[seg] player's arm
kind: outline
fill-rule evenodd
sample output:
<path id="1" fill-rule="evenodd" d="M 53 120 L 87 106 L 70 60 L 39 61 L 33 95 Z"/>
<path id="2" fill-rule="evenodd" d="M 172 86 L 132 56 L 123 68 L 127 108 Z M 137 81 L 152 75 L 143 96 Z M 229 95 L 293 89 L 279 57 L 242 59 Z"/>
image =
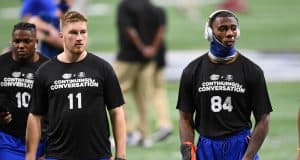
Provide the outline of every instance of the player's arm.
<path id="1" fill-rule="evenodd" d="M 193 114 L 191 113 L 180 111 L 179 120 L 179 125 L 180 137 L 181 143 L 189 141 L 190 142 L 194 142 L 194 129 Z"/>
<path id="2" fill-rule="evenodd" d="M 160 26 L 157 31 L 156 35 L 155 35 L 153 43 L 152 42 L 153 48 L 154 46 L 157 50 L 159 48 L 162 41 L 164 37 L 165 31 L 166 30 L 164 26 Z"/>
<path id="3" fill-rule="evenodd" d="M 29 113 L 27 124 L 26 133 L 26 160 L 35 160 L 36 158 L 36 154 L 39 142 L 40 142 L 41 134 L 41 123 L 42 117 L 37 115 L 35 115 L 31 113 Z"/>
<path id="4" fill-rule="evenodd" d="M 153 57 L 154 56 L 156 52 L 155 48 L 151 45 L 145 45 L 142 41 L 138 33 L 135 28 L 131 27 L 127 27 L 127 29 L 126 30 L 128 35 L 132 42 L 141 53 L 142 51 L 143 56 L 149 58 Z"/>
<path id="5" fill-rule="evenodd" d="M 109 110 L 112 127 L 113 133 L 116 146 L 116 150 L 115 157 L 117 158 L 121 158 L 125 159 L 126 157 L 126 129 L 125 116 L 124 111 L 122 106 Z"/>
<path id="6" fill-rule="evenodd" d="M 132 42 L 136 47 L 137 48 L 141 51 L 143 51 L 143 50 L 145 46 L 140 38 L 139 34 L 138 33 L 135 28 L 131 27 L 127 27 L 126 30 L 127 33 L 129 37 Z"/>
<path id="7" fill-rule="evenodd" d="M 270 117 L 269 113 L 266 113 L 255 117 L 256 122 L 254 130 L 249 141 L 249 144 L 247 149 L 244 155 L 243 160 L 253 160 L 254 157 L 257 153 L 262 144 L 266 137 L 269 129 L 269 125 Z"/>
<path id="8" fill-rule="evenodd" d="M 153 56 L 156 55 L 159 48 L 163 40 L 166 28 L 165 30 L 165 26 L 161 25 L 157 30 L 157 31 L 153 40 L 151 47 L 153 48 L 150 48 L 154 50 L 153 51 L 149 53 L 151 53 L 154 54 L 149 56 Z"/>
<path id="9" fill-rule="evenodd" d="M 47 23 L 37 16 L 33 16 L 28 19 L 28 22 L 31 23 L 35 24 L 37 28 L 37 35 L 38 39 L 44 41 L 49 44 L 53 46 L 54 47 L 61 49 L 63 48 L 62 38 L 60 38 L 59 33 L 56 28 L 52 25 L 48 23 Z"/>
<path id="10" fill-rule="evenodd" d="M 180 148 L 183 160 L 196 160 L 195 157 L 194 135 L 195 136 L 194 130 L 193 113 L 191 113 L 180 111 L 179 120 L 179 129 L 180 135 L 181 147 Z"/>

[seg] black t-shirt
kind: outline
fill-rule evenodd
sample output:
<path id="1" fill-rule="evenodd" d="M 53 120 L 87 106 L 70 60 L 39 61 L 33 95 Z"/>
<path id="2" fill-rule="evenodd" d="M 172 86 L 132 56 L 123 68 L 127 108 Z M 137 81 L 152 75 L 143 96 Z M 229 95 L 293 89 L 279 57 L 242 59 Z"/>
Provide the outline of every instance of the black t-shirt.
<path id="1" fill-rule="evenodd" d="M 98 57 L 90 53 L 82 61 L 73 63 L 64 63 L 59 61 L 55 58 L 41 66 L 36 74 L 36 80 L 33 87 L 31 108 L 30 112 L 37 115 L 47 115 L 49 125 L 46 134 L 47 139 L 46 156 L 59 159 L 98 159 L 112 156 L 111 155 L 109 136 L 109 124 L 106 109 L 110 110 L 123 104 L 124 102 L 120 87 L 118 81 L 112 68 L 109 63 Z"/>
<path id="2" fill-rule="evenodd" d="M 250 117 L 252 112 L 255 116 L 271 112 L 272 110 L 263 73 L 259 66 L 240 54 L 234 62 L 229 64 L 219 64 L 213 63 L 209 60 L 208 53 L 191 62 L 184 70 L 181 79 L 177 107 L 180 111 L 192 113 L 196 111 L 195 122 L 195 128 L 200 135 L 210 137 L 223 137 L 240 131 L 247 128 L 251 129 L 252 126 Z"/>
<path id="3" fill-rule="evenodd" d="M 165 20 L 164 16 L 158 8 L 154 6 L 147 0 L 124 0 L 120 2 L 117 11 L 117 19 L 118 39 L 119 49 L 117 57 L 118 60 L 127 61 L 142 62 L 146 62 L 151 59 L 144 57 L 140 51 L 136 47 L 130 38 L 126 30 L 129 26 L 130 27 L 134 28 L 137 32 L 141 40 L 145 45 L 149 45 L 152 43 L 156 33 L 160 25 L 165 25 Z"/>
<path id="4" fill-rule="evenodd" d="M 41 55 L 38 61 L 34 63 L 22 63 L 12 60 L 12 53 L 8 52 L 0 56 L 0 93 L 1 97 L 0 102 L 1 107 L 9 111 L 12 115 L 12 121 L 8 124 L 1 126 L 1 130 L 13 136 L 21 138 L 25 138 L 25 133 L 27 121 L 29 103 L 31 95 L 32 86 L 35 78 L 34 74 L 35 72 L 41 64 L 49 59 Z"/>

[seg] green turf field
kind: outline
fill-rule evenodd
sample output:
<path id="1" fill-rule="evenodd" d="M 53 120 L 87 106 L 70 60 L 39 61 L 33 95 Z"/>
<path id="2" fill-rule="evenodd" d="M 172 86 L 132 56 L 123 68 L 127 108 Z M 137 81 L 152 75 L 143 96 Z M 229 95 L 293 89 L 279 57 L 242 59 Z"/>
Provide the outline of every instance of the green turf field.
<path id="1" fill-rule="evenodd" d="M 300 25 L 300 21 L 295 17 L 297 17 L 300 4 L 300 0 L 291 0 L 287 1 L 279 0 L 266 1 L 258 0 L 248 1 L 250 8 L 250 12 L 245 14 L 238 14 L 241 25 L 241 36 L 240 40 L 237 44 L 239 48 L 254 49 L 263 50 L 288 51 L 290 50 L 295 51 L 300 51 L 300 41 L 298 29 Z M 167 7 L 167 12 L 169 25 L 167 35 L 167 41 L 170 49 L 192 49 L 207 48 L 207 43 L 203 37 L 203 27 L 209 13 L 211 13 L 215 8 L 215 4 L 203 5 L 199 10 L 202 17 L 199 22 L 194 22 L 180 13 L 176 7 Z M 116 3 L 120 0 L 89 0 L 95 4 L 105 4 L 109 6 L 107 14 L 100 16 L 93 16 L 89 17 L 89 51 L 117 51 L 116 43 L 115 18 Z M 18 18 L 12 15 L 18 15 L 18 10 L 12 12 L 4 12 L 3 8 L 13 7 L 17 9 L 20 6 L 21 0 L 1 0 L 0 11 L 0 48 L 9 42 L 12 25 L 18 21 Z M 12 16 L 16 18 L 9 19 L 2 17 L 7 17 Z M 205 2 L 210 0 L 201 0 Z"/>

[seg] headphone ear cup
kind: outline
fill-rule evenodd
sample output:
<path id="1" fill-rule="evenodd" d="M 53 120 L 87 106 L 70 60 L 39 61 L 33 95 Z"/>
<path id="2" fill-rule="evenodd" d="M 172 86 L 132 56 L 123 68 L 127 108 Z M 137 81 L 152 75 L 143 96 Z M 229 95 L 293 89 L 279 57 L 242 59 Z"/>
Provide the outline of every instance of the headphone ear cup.
<path id="1" fill-rule="evenodd" d="M 238 26 L 236 31 L 237 33 L 236 39 L 239 39 L 240 37 L 240 30 Z"/>
<path id="2" fill-rule="evenodd" d="M 209 22 L 207 21 L 205 25 L 205 29 L 204 34 L 205 39 L 209 41 L 210 42 L 214 41 L 213 40 L 213 32 L 211 28 L 210 26 L 209 28 Z"/>

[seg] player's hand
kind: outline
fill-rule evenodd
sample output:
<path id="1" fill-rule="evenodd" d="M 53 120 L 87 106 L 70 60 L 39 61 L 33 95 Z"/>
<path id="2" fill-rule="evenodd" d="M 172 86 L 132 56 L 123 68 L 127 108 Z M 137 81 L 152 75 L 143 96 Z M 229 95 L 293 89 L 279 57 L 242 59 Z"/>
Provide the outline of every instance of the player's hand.
<path id="1" fill-rule="evenodd" d="M 147 58 L 151 58 L 155 56 L 157 51 L 156 51 L 155 47 L 151 46 L 145 46 L 143 49 L 142 54 L 143 52 L 143 55 Z"/>
<path id="2" fill-rule="evenodd" d="M 12 114 L 11 116 L 10 112 L 0 112 L 0 124 L 7 124 L 11 122 L 12 120 Z"/>
<path id="3" fill-rule="evenodd" d="M 182 155 L 182 160 L 196 160 L 196 148 L 193 143 L 189 142 L 183 142 L 185 143 L 181 144 L 180 150 Z"/>

